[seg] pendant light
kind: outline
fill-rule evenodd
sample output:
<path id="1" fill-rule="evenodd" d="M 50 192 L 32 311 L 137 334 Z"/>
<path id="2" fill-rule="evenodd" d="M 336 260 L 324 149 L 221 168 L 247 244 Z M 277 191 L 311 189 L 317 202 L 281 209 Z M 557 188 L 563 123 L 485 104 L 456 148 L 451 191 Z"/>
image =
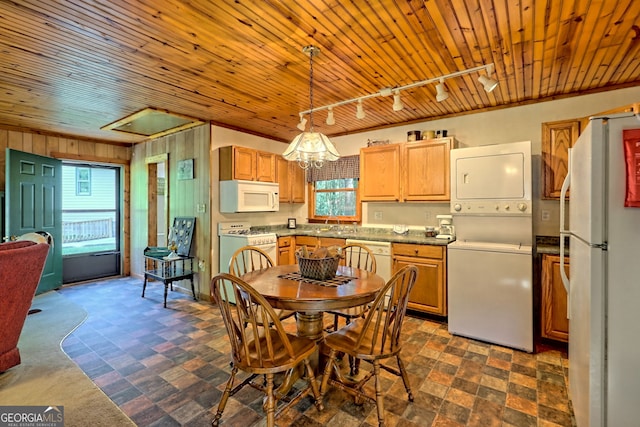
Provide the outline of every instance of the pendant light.
<path id="1" fill-rule="evenodd" d="M 328 137 L 323 134 L 318 132 L 314 132 L 313 115 L 313 57 L 320 53 L 320 48 L 309 44 L 302 49 L 303 53 L 309 56 L 310 69 L 309 76 L 309 98 L 310 102 L 309 117 L 309 121 L 310 125 L 309 132 L 304 132 L 304 124 L 302 127 L 303 132 L 295 137 L 283 154 L 284 159 L 291 161 L 297 161 L 299 166 L 305 170 L 311 167 L 320 168 L 323 166 L 325 161 L 336 161 L 340 156 Z"/>

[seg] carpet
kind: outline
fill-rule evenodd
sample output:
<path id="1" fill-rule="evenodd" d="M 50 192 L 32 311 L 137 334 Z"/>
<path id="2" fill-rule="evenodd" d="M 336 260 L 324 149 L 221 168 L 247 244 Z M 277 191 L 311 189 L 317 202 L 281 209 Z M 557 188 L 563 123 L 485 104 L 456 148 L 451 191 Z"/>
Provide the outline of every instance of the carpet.
<path id="1" fill-rule="evenodd" d="M 35 297 L 31 308 L 43 310 L 27 317 L 18 345 L 21 355 L 22 363 L 0 374 L 0 405 L 64 406 L 65 427 L 106 426 L 118 426 L 135 425 L 86 375 L 62 350 L 61 342 L 86 319 L 87 313 L 80 307 L 55 291 L 51 291 Z"/>

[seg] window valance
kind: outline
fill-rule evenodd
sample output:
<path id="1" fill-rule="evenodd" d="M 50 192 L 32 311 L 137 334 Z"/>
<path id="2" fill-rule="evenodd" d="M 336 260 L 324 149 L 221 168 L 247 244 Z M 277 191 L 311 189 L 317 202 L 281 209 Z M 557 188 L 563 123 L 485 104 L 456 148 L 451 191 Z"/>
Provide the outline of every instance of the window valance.
<path id="1" fill-rule="evenodd" d="M 344 156 L 333 162 L 327 162 L 319 169 L 311 169 L 307 171 L 307 182 L 323 181 L 337 179 L 347 179 L 352 178 L 359 179 L 359 155 L 354 155 L 350 156 Z"/>

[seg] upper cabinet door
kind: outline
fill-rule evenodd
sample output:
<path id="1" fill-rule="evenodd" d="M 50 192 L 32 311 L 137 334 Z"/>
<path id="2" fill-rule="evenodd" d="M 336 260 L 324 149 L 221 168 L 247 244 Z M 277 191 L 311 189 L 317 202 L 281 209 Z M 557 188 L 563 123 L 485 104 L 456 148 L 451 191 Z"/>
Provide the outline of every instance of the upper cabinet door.
<path id="1" fill-rule="evenodd" d="M 240 146 L 228 146 L 219 148 L 219 180 L 239 180 L 269 182 L 276 182 L 276 158 L 274 153 L 264 152 Z"/>
<path id="2" fill-rule="evenodd" d="M 233 173 L 234 179 L 241 180 L 255 180 L 256 160 L 255 151 L 251 149 L 240 147 L 233 147 L 234 154 L 233 163 Z"/>
<path id="3" fill-rule="evenodd" d="M 285 159 L 281 156 L 277 156 L 276 161 L 277 181 L 279 184 L 279 199 L 280 203 L 305 203 L 305 170 L 299 167 L 297 162 L 291 162 Z"/>
<path id="4" fill-rule="evenodd" d="M 267 152 L 257 151 L 255 155 L 256 155 L 256 180 L 262 182 L 277 182 L 276 177 L 275 154 Z"/>
<path id="5" fill-rule="evenodd" d="M 360 181 L 359 179 L 361 201 L 400 201 L 400 144 L 389 144 L 364 148 L 360 149 Z"/>
<path id="6" fill-rule="evenodd" d="M 453 137 L 439 140 L 432 140 L 428 142 L 408 143 L 404 145 L 403 161 L 404 159 L 403 175 L 404 179 L 402 192 L 404 201 L 445 201 L 450 199 L 450 153 Z"/>
<path id="7" fill-rule="evenodd" d="M 291 187 L 289 184 L 289 174 L 290 168 L 289 161 L 280 156 L 276 159 L 277 181 L 279 184 L 279 203 L 289 203 L 291 200 Z"/>
<path id="8" fill-rule="evenodd" d="M 562 184 L 567 174 L 568 168 L 568 149 L 571 148 L 578 138 L 580 133 L 580 122 L 577 120 L 567 120 L 562 121 L 542 123 L 542 151 L 543 199 L 559 199 Z"/>
<path id="9" fill-rule="evenodd" d="M 290 162 L 290 167 L 291 175 L 290 173 L 291 189 L 291 201 L 294 203 L 304 203 L 306 199 L 306 181 L 305 170 L 298 166 L 297 162 Z"/>

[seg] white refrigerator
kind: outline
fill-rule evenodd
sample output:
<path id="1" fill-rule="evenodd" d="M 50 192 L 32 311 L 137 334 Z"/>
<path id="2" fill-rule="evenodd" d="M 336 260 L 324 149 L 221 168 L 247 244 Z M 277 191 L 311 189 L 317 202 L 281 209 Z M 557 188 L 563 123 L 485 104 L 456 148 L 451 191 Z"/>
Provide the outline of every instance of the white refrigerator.
<path id="1" fill-rule="evenodd" d="M 562 278 L 568 291 L 569 343 L 569 391 L 578 427 L 621 426 L 640 426 L 640 208 L 625 207 L 626 177 L 623 130 L 640 128 L 640 121 L 631 112 L 604 117 L 593 117 L 569 154 L 569 173 L 563 187 L 563 191 L 570 187 L 568 229 L 566 229 L 564 202 L 561 201 L 561 241 L 568 235 L 570 243 L 570 279 Z M 635 170 L 633 180 L 640 186 L 640 151 L 636 147 Z"/>

